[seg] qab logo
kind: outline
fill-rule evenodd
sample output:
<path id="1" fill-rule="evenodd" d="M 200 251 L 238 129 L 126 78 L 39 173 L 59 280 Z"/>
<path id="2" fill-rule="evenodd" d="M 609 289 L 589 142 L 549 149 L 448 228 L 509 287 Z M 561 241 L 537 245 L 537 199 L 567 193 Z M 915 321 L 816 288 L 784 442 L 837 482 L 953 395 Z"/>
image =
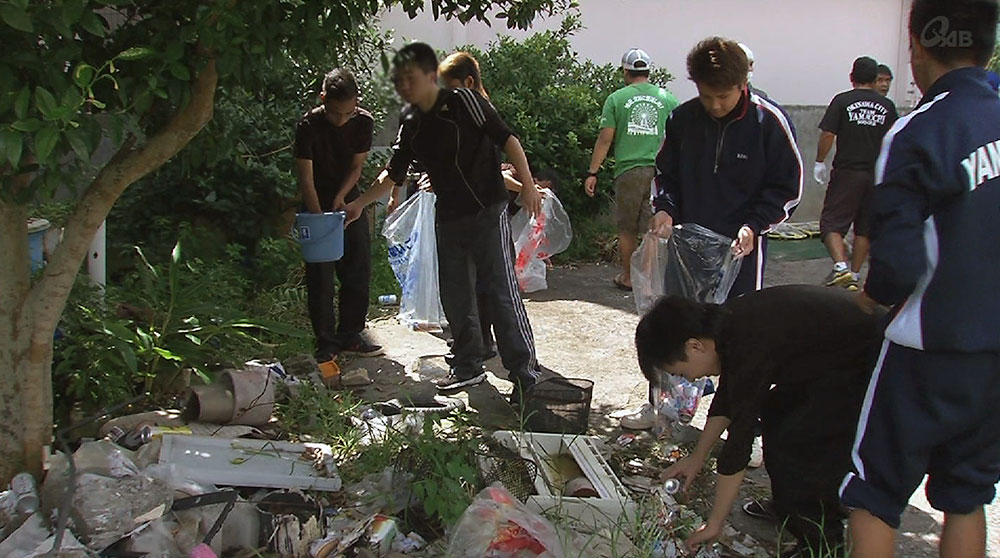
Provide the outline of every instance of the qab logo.
<path id="1" fill-rule="evenodd" d="M 923 46 L 928 48 L 939 47 L 949 47 L 966 48 L 971 47 L 973 42 L 971 30 L 950 30 L 950 24 L 948 18 L 944 16 L 938 16 L 927 23 L 922 32 L 920 37 L 920 41 Z"/>
<path id="2" fill-rule="evenodd" d="M 655 106 L 649 103 L 635 103 L 631 109 L 628 125 L 628 134 L 633 135 L 657 135 L 657 122 L 658 112 Z"/>

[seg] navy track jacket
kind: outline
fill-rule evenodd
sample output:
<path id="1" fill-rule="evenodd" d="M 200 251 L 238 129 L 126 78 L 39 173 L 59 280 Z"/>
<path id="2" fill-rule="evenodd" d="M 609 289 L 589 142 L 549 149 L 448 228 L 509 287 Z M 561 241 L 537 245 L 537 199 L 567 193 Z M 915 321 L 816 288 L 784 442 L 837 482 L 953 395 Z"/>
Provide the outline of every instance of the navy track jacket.
<path id="1" fill-rule="evenodd" d="M 913 112 L 898 121 L 886 135 L 876 167 L 876 185 L 873 202 L 871 262 L 865 290 L 874 300 L 887 305 L 903 304 L 886 331 L 888 341 L 918 350 L 971 352 L 1000 351 L 1000 178 L 1000 100 L 988 84 L 986 71 L 978 68 L 964 68 L 951 71 L 936 81 Z"/>
<path id="2" fill-rule="evenodd" d="M 722 121 L 711 118 L 697 97 L 677 107 L 667 121 L 665 138 L 656 159 L 654 211 L 666 211 L 676 223 L 697 223 L 730 238 L 735 238 L 740 228 L 745 224 L 758 236 L 787 219 L 800 201 L 802 190 L 802 163 L 795 140 L 795 133 L 787 114 L 774 102 L 752 91 L 745 94 L 733 114 Z"/>

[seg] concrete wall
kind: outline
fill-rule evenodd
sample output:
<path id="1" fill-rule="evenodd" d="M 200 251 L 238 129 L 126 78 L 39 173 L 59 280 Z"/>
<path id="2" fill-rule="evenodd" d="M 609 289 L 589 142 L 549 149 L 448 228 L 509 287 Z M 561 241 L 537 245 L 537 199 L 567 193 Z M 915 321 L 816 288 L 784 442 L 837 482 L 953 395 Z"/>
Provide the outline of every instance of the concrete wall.
<path id="1" fill-rule="evenodd" d="M 803 194 L 799 205 L 790 221 L 797 222 L 818 220 L 822 206 L 826 188 L 813 181 L 813 169 L 820 132 L 818 127 L 827 106 L 784 106 L 791 117 L 797 136 L 797 143 L 802 160 L 804 173 Z M 827 157 L 826 161 L 829 165 L 833 160 L 834 148 Z"/>
<path id="2" fill-rule="evenodd" d="M 686 78 L 685 57 L 698 41 L 710 35 L 723 35 L 749 44 L 756 56 L 754 83 L 783 105 L 826 105 L 835 94 L 850 87 L 848 76 L 854 58 L 866 54 L 890 66 L 896 75 L 890 96 L 899 106 L 912 106 L 916 100 L 908 66 L 908 45 L 904 13 L 908 14 L 910 0 L 782 0 L 580 0 L 580 15 L 585 27 L 570 40 L 580 56 L 601 63 L 619 63 L 622 52 L 631 47 L 641 47 L 652 56 L 654 63 L 671 71 L 676 80 L 668 86 L 682 101 L 694 96 L 695 88 Z M 481 23 L 435 22 L 427 12 L 412 21 L 399 9 L 383 15 L 383 28 L 396 30 L 396 47 L 410 40 L 423 40 L 444 51 L 466 43 L 484 47 L 500 33 L 518 37 L 559 26 L 560 17 L 542 19 L 528 32 L 507 30 L 502 20 L 489 27 Z"/>

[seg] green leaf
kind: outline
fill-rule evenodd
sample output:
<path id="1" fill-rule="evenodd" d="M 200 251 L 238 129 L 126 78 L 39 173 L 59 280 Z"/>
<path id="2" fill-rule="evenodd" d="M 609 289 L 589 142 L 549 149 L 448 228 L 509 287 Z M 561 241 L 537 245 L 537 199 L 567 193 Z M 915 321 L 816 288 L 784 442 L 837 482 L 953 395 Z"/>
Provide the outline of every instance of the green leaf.
<path id="1" fill-rule="evenodd" d="M 194 344 L 199 346 L 202 344 L 202 340 L 198 337 L 192 334 L 185 334 L 184 337 L 191 341 Z"/>
<path id="2" fill-rule="evenodd" d="M 22 8 L 10 4 L 0 5 L 0 17 L 8 26 L 21 31 L 30 33 L 34 31 L 30 15 Z"/>
<path id="3" fill-rule="evenodd" d="M 133 60 L 137 60 L 148 57 L 156 53 L 154 50 L 148 47 L 134 47 L 124 50 L 116 56 L 116 59 L 129 61 Z"/>
<path id="4" fill-rule="evenodd" d="M 59 130 L 54 126 L 46 126 L 36 133 L 34 137 L 35 155 L 40 162 L 44 162 L 52 152 L 58 141 L 59 137 Z"/>
<path id="5" fill-rule="evenodd" d="M 42 127 L 42 122 L 36 118 L 32 118 L 28 119 L 15 121 L 11 126 L 13 129 L 24 132 L 32 133 L 37 131 Z"/>
<path id="6" fill-rule="evenodd" d="M 166 47 L 164 55 L 165 60 L 169 62 L 174 62 L 179 60 L 184 56 L 185 43 L 178 41 L 172 42 Z"/>
<path id="7" fill-rule="evenodd" d="M 81 23 L 84 29 L 93 35 L 103 38 L 106 34 L 105 23 L 103 19 L 93 12 L 87 12 L 83 17 Z"/>
<path id="8" fill-rule="evenodd" d="M 90 160 L 90 153 L 85 141 L 84 138 L 85 133 L 78 128 L 77 129 L 69 130 L 65 133 L 67 140 L 74 152 L 81 161 L 88 164 Z"/>
<path id="9" fill-rule="evenodd" d="M 2 130 L 0 133 L 0 141 L 3 145 L 3 150 L 4 156 L 10 163 L 12 167 L 17 167 L 21 157 L 23 146 L 23 134 L 10 130 Z"/>
<path id="10" fill-rule="evenodd" d="M 74 82 L 80 87 L 85 89 L 91 87 L 96 72 L 95 68 L 90 65 L 85 63 L 78 64 L 74 72 Z"/>
<path id="11" fill-rule="evenodd" d="M 43 87 L 37 86 L 35 92 L 35 101 L 36 105 L 43 115 L 48 116 L 54 112 L 57 108 L 58 104 L 53 94 Z"/>
<path id="12" fill-rule="evenodd" d="M 26 84 L 18 94 L 15 100 L 14 108 L 15 114 L 18 119 L 22 119 L 26 116 L 30 100 L 30 89 Z"/>
<path id="13" fill-rule="evenodd" d="M 190 72 L 187 67 L 180 63 L 173 63 L 169 65 L 169 70 L 172 76 L 179 80 L 186 81 L 190 81 Z"/>
<path id="14" fill-rule="evenodd" d="M 83 13 L 84 8 L 84 4 L 83 0 L 64 0 L 63 5 L 62 20 L 65 25 L 70 26 L 79 21 Z"/>
<path id="15" fill-rule="evenodd" d="M 183 357 L 162 347 L 154 347 L 153 352 L 166 359 L 176 361 L 184 361 Z"/>

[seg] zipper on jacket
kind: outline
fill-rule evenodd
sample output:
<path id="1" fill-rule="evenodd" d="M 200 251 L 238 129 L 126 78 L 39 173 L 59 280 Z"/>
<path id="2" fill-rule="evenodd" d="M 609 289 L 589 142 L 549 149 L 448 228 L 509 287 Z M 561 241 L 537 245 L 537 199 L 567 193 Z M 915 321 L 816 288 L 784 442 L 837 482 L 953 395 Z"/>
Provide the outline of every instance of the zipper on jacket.
<path id="1" fill-rule="evenodd" d="M 725 133 L 729 126 L 733 121 L 732 119 L 723 126 L 717 121 L 717 125 L 719 126 L 720 130 L 719 138 L 717 142 L 716 153 L 714 167 L 714 174 L 717 174 L 719 166 L 719 162 L 721 154 L 721 151 Z"/>

